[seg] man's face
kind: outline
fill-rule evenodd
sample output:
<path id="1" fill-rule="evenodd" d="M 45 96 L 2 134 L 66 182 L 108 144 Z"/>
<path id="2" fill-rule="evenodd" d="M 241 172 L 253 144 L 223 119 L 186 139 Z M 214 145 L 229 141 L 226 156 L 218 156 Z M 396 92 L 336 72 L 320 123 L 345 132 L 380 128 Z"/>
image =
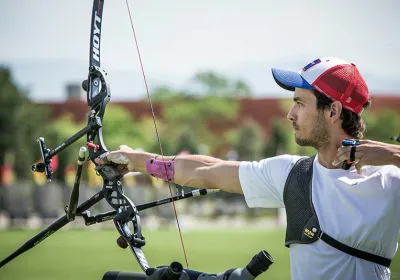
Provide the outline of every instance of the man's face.
<path id="1" fill-rule="evenodd" d="M 324 111 L 320 110 L 317 110 L 317 99 L 311 90 L 296 88 L 293 99 L 294 104 L 286 117 L 292 122 L 296 143 L 301 146 L 310 146 L 318 149 L 330 140 L 330 135 L 327 122 L 324 115 Z"/>

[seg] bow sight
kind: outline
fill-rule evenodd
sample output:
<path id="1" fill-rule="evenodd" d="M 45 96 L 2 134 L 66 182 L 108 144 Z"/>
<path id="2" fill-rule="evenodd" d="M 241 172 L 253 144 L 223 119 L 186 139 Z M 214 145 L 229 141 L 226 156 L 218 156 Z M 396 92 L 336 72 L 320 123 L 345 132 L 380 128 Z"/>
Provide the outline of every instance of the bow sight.
<path id="1" fill-rule="evenodd" d="M 104 0 L 94 0 L 93 5 L 92 19 L 88 78 L 82 84 L 83 89 L 87 92 L 87 103 L 90 109 L 87 114 L 88 122 L 86 126 L 54 149 L 47 148 L 44 138 L 38 138 L 39 147 L 42 161 L 31 166 L 32 171 L 44 173 L 48 182 L 52 180 L 51 160 L 56 155 L 60 153 L 72 144 L 86 135 L 87 139 L 86 147 L 81 147 L 78 154 L 78 164 L 74 184 L 69 203 L 65 208 L 66 214 L 44 229 L 6 258 L 0 262 L 0 268 L 18 256 L 37 245 L 78 216 L 83 218 L 86 226 L 107 221 L 112 219 L 119 235 L 117 242 L 121 248 L 130 248 L 144 272 L 155 271 L 150 266 L 142 250 L 146 242 L 141 230 L 141 223 L 139 211 L 190 197 L 200 196 L 219 191 L 213 190 L 201 189 L 175 195 L 168 198 L 155 201 L 136 206 L 124 193 L 122 183 L 122 177 L 119 173 L 116 164 L 104 164 L 100 165 L 95 162 L 95 158 L 106 155 L 108 151 L 104 143 L 102 133 L 102 123 L 106 106 L 110 100 L 111 94 L 106 73 L 100 66 L 100 46 L 102 15 Z M 103 189 L 87 200 L 78 205 L 81 174 L 83 165 L 86 160 L 91 160 L 95 165 L 96 173 L 103 178 Z M 103 199 L 114 209 L 108 212 L 98 214 L 93 216 L 88 209 Z M 86 155 L 87 150 L 89 155 Z"/>

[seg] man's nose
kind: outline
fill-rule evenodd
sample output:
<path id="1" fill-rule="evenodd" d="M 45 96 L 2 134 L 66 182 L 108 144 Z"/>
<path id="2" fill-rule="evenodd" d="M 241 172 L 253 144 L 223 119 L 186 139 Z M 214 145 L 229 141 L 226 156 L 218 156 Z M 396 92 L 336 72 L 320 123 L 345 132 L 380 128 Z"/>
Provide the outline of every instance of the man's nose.
<path id="1" fill-rule="evenodd" d="M 289 111 L 287 115 L 287 119 L 291 121 L 294 121 L 293 106 Z"/>

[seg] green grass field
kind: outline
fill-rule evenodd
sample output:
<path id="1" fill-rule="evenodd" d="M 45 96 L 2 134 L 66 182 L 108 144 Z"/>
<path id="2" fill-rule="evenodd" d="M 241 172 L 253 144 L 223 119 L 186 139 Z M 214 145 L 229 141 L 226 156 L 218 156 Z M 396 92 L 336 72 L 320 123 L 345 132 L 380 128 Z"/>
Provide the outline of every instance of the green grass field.
<path id="1" fill-rule="evenodd" d="M 116 244 L 117 233 L 115 229 L 99 230 L 64 230 L 56 233 L 29 251 L 15 259 L 0 270 L 0 280 L 17 280 L 21 279 L 38 280 L 100 279 L 106 271 L 112 270 L 131 271 L 141 271 L 130 250 L 120 249 Z M 289 250 L 283 245 L 284 239 L 284 229 L 264 230 L 257 229 L 251 230 L 231 230 L 188 231 L 183 233 L 190 269 L 205 271 L 211 273 L 217 273 L 233 267 L 244 267 L 252 257 L 262 249 L 266 250 L 274 257 L 275 262 L 266 273 L 256 279 L 290 279 L 289 262 Z M 166 265 L 173 261 L 179 261 L 185 266 L 184 259 L 178 232 L 174 230 L 164 230 L 150 231 L 145 229 L 144 233 L 147 243 L 143 248 L 151 266 Z M 0 231 L 0 260 L 5 257 L 34 235 L 38 231 L 18 230 L 11 231 Z M 392 265 L 393 280 L 397 278 L 400 273 L 400 257 L 398 253 Z"/>

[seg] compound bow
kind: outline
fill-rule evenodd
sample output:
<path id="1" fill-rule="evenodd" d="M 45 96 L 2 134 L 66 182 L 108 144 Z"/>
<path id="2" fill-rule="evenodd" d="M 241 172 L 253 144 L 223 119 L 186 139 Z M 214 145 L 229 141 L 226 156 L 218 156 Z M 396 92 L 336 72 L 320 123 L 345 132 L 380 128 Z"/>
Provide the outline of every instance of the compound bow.
<path id="1" fill-rule="evenodd" d="M 123 248 L 130 247 L 141 268 L 146 272 L 150 266 L 142 250 L 146 242 L 141 230 L 141 223 L 139 211 L 178 200 L 201 195 L 217 191 L 203 189 L 177 195 L 164 199 L 136 206 L 123 192 L 122 177 L 119 173 L 116 165 L 110 164 L 99 165 L 93 160 L 108 153 L 102 134 L 102 123 L 106 106 L 112 97 L 107 79 L 107 74 L 100 66 L 100 53 L 101 31 L 104 0 L 94 0 L 91 25 L 89 69 L 88 78 L 81 85 L 87 93 L 87 103 L 90 108 L 87 125 L 73 136 L 52 150 L 47 148 L 43 137 L 37 139 L 40 149 L 42 162 L 32 165 L 32 171 L 44 173 L 49 183 L 52 179 L 51 160 L 56 155 L 81 138 L 86 135 L 87 139 L 86 147 L 82 147 L 79 152 L 77 173 L 69 204 L 65 209 L 66 214 L 25 243 L 17 250 L 0 262 L 0 268 L 20 255 L 38 244 L 68 223 L 74 220 L 76 216 L 82 216 L 87 226 L 113 219 L 115 225 L 120 236 L 117 241 L 118 245 Z M 103 179 L 103 189 L 78 206 L 79 189 L 82 167 L 86 158 L 86 149 L 90 151 L 87 159 L 92 161 L 96 165 L 95 170 Z M 104 198 L 114 210 L 93 216 L 87 210 Z M 156 127 L 157 135 L 162 155 L 162 149 Z M 152 111 L 154 119 L 154 113 L 150 102 Z"/>

